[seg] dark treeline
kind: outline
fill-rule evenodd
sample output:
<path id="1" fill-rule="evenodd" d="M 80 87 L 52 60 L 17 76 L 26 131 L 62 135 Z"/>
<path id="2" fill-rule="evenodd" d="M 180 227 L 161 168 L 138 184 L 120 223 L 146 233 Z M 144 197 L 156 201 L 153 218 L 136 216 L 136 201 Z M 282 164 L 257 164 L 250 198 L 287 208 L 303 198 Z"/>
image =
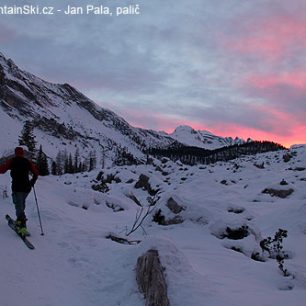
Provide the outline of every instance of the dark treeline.
<path id="1" fill-rule="evenodd" d="M 67 173 L 71 173 L 69 174 L 84 172 L 88 171 L 92 171 L 96 166 L 96 151 L 90 151 L 87 158 L 81 158 L 78 148 L 75 152 L 73 155 L 65 150 L 58 152 L 56 159 L 52 161 L 51 166 L 51 174 L 56 175 L 61 175 Z"/>
<path id="2" fill-rule="evenodd" d="M 170 147 L 166 149 L 150 149 L 147 153 L 157 158 L 167 157 L 174 161 L 179 160 L 183 163 L 191 165 L 200 164 L 209 164 L 214 163 L 220 161 L 226 161 L 234 159 L 244 155 L 252 155 L 260 153 L 287 149 L 279 144 L 273 142 L 265 141 L 255 141 L 251 142 L 224 147 L 217 149 L 213 150 L 209 150 L 196 147 L 186 146 L 182 146 Z"/>

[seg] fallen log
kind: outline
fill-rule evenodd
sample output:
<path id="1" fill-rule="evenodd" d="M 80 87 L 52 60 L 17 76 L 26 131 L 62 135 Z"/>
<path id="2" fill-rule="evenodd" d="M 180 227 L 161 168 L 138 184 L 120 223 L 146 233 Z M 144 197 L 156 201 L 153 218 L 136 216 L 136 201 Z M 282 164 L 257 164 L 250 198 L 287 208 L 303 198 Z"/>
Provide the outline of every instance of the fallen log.
<path id="1" fill-rule="evenodd" d="M 163 271 L 165 271 L 160 262 L 159 255 L 157 250 L 149 249 L 145 254 L 138 258 L 137 262 L 136 273 L 136 278 L 140 292 L 143 293 L 146 300 L 146 306 L 170 306 L 169 300 L 167 294 L 167 286 Z"/>

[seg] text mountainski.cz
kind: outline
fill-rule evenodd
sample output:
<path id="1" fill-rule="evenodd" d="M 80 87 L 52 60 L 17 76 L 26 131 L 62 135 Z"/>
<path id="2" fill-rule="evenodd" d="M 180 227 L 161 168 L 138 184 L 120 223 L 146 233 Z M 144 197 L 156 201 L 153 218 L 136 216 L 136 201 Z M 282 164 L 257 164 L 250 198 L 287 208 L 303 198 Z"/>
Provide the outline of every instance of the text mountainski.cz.
<path id="1" fill-rule="evenodd" d="M 42 7 L 38 5 L 25 5 L 19 6 L 15 5 L 11 6 L 5 6 L 0 6 L 0 15 L 53 15 L 54 13 L 54 7 L 51 6 L 49 7 L 46 6 Z"/>
<path id="2" fill-rule="evenodd" d="M 57 14 L 74 15 L 113 15 L 112 8 L 105 6 L 101 5 L 97 6 L 92 5 L 80 6 L 74 6 L 68 5 L 63 9 L 58 9 L 53 6 L 27 5 L 17 6 L 18 5 L 6 6 L 0 6 L 0 15 L 53 15 Z M 127 15 L 140 15 L 140 7 L 137 3 L 136 5 L 131 5 L 119 7 L 115 7 L 115 12 L 116 16 Z"/>

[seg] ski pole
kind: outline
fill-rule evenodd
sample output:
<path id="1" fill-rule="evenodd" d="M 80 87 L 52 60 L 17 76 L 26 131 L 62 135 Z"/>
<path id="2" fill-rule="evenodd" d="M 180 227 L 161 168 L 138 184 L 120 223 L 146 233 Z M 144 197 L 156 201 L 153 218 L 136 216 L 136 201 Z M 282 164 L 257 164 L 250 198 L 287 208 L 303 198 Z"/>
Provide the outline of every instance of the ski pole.
<path id="1" fill-rule="evenodd" d="M 44 233 L 43 231 L 41 219 L 40 212 L 39 208 L 36 194 L 34 186 L 33 187 L 34 195 L 37 208 L 37 209 L 39 220 L 41 230 L 41 234 L 43 237 Z"/>

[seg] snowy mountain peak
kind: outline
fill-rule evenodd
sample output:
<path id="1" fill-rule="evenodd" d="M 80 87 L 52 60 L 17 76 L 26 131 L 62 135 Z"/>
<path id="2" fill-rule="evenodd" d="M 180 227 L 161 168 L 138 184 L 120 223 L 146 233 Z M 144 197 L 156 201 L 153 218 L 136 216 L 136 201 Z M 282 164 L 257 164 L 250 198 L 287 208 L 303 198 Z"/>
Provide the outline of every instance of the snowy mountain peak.
<path id="1" fill-rule="evenodd" d="M 195 134 L 198 132 L 190 126 L 186 125 L 181 125 L 177 127 L 176 127 L 174 131 L 173 130 L 173 134 L 186 133 L 191 133 Z M 206 133 L 211 134 L 210 132 L 205 130 L 201 131 Z"/>
<path id="2" fill-rule="evenodd" d="M 206 130 L 196 130 L 189 126 L 185 125 L 181 125 L 176 128 L 170 135 L 171 137 L 184 144 L 188 146 L 192 146 L 199 147 L 207 149 L 214 149 L 222 147 L 236 144 L 240 144 L 251 141 L 250 138 L 246 141 L 237 137 L 233 139 L 232 137 L 225 137 L 218 136 Z"/>
<path id="3" fill-rule="evenodd" d="M 2 71 L 8 79 L 15 77 L 29 77 L 30 74 L 19 69 L 18 67 L 15 63 L 11 58 L 6 58 L 0 51 L 0 72 Z"/>
<path id="4" fill-rule="evenodd" d="M 0 63 L 4 63 L 8 61 L 8 58 L 7 60 L 3 53 L 0 52 Z"/>
<path id="5" fill-rule="evenodd" d="M 173 133 L 178 133 L 187 131 L 185 132 L 191 132 L 195 130 L 191 127 L 187 125 L 181 125 L 177 127 L 176 127 Z"/>

